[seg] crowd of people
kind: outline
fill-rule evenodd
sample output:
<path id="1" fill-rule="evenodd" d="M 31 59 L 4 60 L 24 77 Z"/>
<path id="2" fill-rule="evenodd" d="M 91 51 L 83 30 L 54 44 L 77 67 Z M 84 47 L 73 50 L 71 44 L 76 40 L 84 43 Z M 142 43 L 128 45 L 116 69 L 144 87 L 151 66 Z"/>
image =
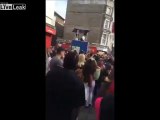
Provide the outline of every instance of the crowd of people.
<path id="1" fill-rule="evenodd" d="M 96 53 L 96 54 L 91 51 L 85 54 L 82 50 L 79 54 L 74 50 L 68 51 L 64 50 L 61 46 L 55 49 L 50 48 L 47 52 L 46 57 L 46 120 L 77 120 L 80 109 L 84 106 L 86 109 L 90 107 L 94 107 L 96 112 L 96 120 L 114 120 L 114 59 L 112 56 L 105 52 L 102 54 Z"/>

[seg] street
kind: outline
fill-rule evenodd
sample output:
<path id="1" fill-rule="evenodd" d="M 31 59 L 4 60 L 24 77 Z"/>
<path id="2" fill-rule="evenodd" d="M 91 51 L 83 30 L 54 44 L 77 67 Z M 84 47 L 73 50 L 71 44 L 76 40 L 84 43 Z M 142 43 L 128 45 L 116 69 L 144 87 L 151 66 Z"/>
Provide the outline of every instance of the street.
<path id="1" fill-rule="evenodd" d="M 96 118 L 95 111 L 93 107 L 88 108 L 82 107 L 82 108 L 79 115 L 78 120 L 96 120 Z"/>

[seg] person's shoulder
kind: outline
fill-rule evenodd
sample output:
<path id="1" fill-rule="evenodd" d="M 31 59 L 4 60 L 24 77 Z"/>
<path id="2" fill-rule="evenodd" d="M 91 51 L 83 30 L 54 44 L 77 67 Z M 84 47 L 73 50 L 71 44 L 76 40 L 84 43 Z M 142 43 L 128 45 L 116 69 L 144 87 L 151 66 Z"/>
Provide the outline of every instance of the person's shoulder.
<path id="1" fill-rule="evenodd" d="M 55 56 L 51 58 L 53 59 L 51 60 L 55 60 L 58 59 L 57 56 Z"/>
<path id="2" fill-rule="evenodd" d="M 54 57 L 53 56 L 51 60 L 50 61 L 50 62 L 54 62 L 56 58 Z"/>

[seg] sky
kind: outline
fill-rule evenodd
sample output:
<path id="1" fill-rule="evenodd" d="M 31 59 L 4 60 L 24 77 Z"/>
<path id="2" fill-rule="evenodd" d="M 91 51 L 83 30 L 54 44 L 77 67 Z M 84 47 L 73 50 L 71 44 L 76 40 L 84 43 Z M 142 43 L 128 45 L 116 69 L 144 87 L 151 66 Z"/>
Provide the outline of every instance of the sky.
<path id="1" fill-rule="evenodd" d="M 55 2 L 55 11 L 65 19 L 66 15 L 67 4 L 67 0 L 54 0 Z"/>

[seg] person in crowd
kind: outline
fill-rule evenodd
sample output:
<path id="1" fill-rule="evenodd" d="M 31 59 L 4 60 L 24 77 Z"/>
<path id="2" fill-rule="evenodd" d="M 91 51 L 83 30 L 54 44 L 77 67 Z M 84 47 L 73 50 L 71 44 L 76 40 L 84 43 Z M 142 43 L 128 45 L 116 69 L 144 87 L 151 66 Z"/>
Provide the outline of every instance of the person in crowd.
<path id="1" fill-rule="evenodd" d="M 100 117 L 99 115 L 100 119 L 98 120 L 114 120 L 115 116 L 114 118 L 115 114 L 114 116 L 114 96 L 111 94 L 106 94 L 108 95 L 104 96 L 101 102 L 100 107 Z"/>
<path id="2" fill-rule="evenodd" d="M 82 67 L 84 66 L 85 62 L 85 55 L 83 54 L 79 54 L 79 58 L 78 65 L 77 66 L 81 68 Z"/>
<path id="3" fill-rule="evenodd" d="M 111 65 L 109 64 L 102 69 L 101 70 L 100 76 L 98 80 L 97 81 L 97 89 L 96 93 L 98 94 L 100 92 L 101 93 L 104 88 L 102 87 L 106 87 L 109 83 L 110 85 L 110 81 L 111 82 L 109 78 L 108 78 L 111 71 Z"/>
<path id="4" fill-rule="evenodd" d="M 51 53 L 50 55 L 51 51 L 51 48 L 47 48 L 46 51 L 46 75 L 50 69 L 49 66 L 49 64 L 52 58 L 51 57 Z"/>
<path id="5" fill-rule="evenodd" d="M 47 74 L 49 70 L 49 65 L 48 67 L 49 63 L 49 60 L 47 54 L 46 55 L 46 74 Z"/>
<path id="6" fill-rule="evenodd" d="M 93 51 L 91 49 L 86 55 L 86 60 L 91 59 L 95 58 L 94 57 Z"/>
<path id="7" fill-rule="evenodd" d="M 99 80 L 98 82 L 101 72 L 101 67 L 97 64 L 99 61 L 100 60 L 98 56 L 95 57 L 97 67 L 96 72 L 94 74 L 95 83 L 94 94 L 94 98 L 96 96 L 99 86 Z"/>
<path id="8" fill-rule="evenodd" d="M 85 87 L 85 95 L 86 105 L 84 106 L 88 107 L 92 105 L 93 94 L 95 83 L 94 74 L 96 71 L 97 67 L 96 63 L 94 59 L 90 59 L 88 60 L 87 60 L 83 68 L 84 83 Z"/>
<path id="9" fill-rule="evenodd" d="M 111 73 L 111 71 L 108 76 L 108 77 L 109 80 L 104 82 L 108 82 L 107 84 L 103 84 L 101 87 L 101 91 L 99 92 L 95 102 L 96 119 L 97 120 L 114 120 L 114 81 L 112 81 L 113 79 Z M 113 82 L 110 82 L 111 81 Z"/>
<path id="10" fill-rule="evenodd" d="M 111 82 L 110 83 L 107 91 L 102 100 L 100 104 L 100 117 L 99 115 L 100 120 L 114 120 L 114 78 L 113 73 L 114 75 L 114 70 L 113 68 L 108 77 L 109 78 Z"/>
<path id="11" fill-rule="evenodd" d="M 49 49 L 48 47 L 46 52 L 49 62 L 52 58 L 51 57 L 51 51 L 52 53 L 51 46 Z"/>
<path id="12" fill-rule="evenodd" d="M 98 66 L 102 69 L 101 70 L 105 69 L 104 61 L 102 59 L 101 61 L 101 57 L 97 62 Z"/>
<path id="13" fill-rule="evenodd" d="M 50 67 L 50 70 L 55 69 L 58 67 L 63 67 L 63 60 L 65 55 L 65 51 L 62 47 L 59 47 L 58 49 L 57 47 L 57 51 L 56 56 L 51 59 L 50 63 L 49 67 L 50 65 L 49 69 Z"/>
<path id="14" fill-rule="evenodd" d="M 52 53 L 51 51 L 50 55 L 52 59 L 55 55 L 56 57 L 56 51 L 55 47 L 52 47 Z"/>
<path id="15" fill-rule="evenodd" d="M 77 75 L 80 79 L 81 80 L 83 81 L 84 78 L 83 73 L 83 67 L 85 63 L 85 55 L 83 54 L 79 54 L 79 60 L 75 71 Z"/>
<path id="16" fill-rule="evenodd" d="M 52 70 L 48 72 L 46 79 L 47 79 L 46 86 L 47 90 L 46 91 L 46 120 L 76 120 L 77 118 L 80 106 L 83 106 L 85 103 L 85 93 L 84 86 L 83 82 L 79 80 L 79 79 L 74 71 L 78 62 L 78 56 L 76 53 L 72 52 L 68 52 L 65 57 L 64 60 L 63 67 L 65 67 L 58 70 Z"/>

